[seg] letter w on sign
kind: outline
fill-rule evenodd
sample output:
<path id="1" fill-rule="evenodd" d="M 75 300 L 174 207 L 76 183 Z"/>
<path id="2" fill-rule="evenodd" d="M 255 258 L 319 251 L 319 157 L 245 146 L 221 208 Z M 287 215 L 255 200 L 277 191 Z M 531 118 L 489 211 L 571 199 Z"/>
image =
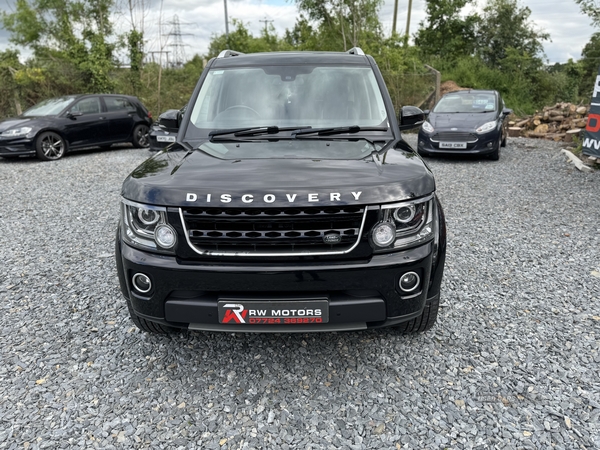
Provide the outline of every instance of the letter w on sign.
<path id="1" fill-rule="evenodd" d="M 228 323 L 232 321 L 232 320 L 236 323 L 246 323 L 245 318 L 248 312 L 247 310 L 244 310 L 244 306 L 240 304 L 225 304 L 223 307 L 226 309 L 222 324 L 223 323 Z"/>

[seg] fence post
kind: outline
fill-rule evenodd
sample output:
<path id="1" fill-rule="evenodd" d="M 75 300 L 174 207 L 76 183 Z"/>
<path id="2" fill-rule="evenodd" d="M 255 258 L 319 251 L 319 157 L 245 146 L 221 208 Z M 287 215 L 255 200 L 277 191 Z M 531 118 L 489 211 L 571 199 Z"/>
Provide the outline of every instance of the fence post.
<path id="1" fill-rule="evenodd" d="M 441 73 L 432 67 L 428 65 L 424 65 L 429 71 L 435 75 L 436 84 L 435 89 L 435 102 L 436 104 L 439 100 L 441 96 Z"/>

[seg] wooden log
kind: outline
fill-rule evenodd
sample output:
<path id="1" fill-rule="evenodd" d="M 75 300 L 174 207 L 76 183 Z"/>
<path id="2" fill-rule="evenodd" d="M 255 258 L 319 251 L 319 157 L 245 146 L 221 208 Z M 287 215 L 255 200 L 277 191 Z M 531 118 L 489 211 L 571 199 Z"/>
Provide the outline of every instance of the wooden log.
<path id="1" fill-rule="evenodd" d="M 559 116 L 563 116 L 564 114 L 563 110 L 551 110 L 548 112 L 550 117 Z"/>
<path id="2" fill-rule="evenodd" d="M 537 138 L 545 138 L 547 134 L 548 133 L 542 133 L 530 132 L 529 134 L 528 132 L 528 137 Z"/>
<path id="3" fill-rule="evenodd" d="M 542 123 L 541 119 L 534 119 L 533 121 L 533 125 L 537 127 L 538 126 Z"/>
<path id="4" fill-rule="evenodd" d="M 523 127 L 527 125 L 529 123 L 530 119 L 526 119 L 524 120 L 523 120 L 514 124 L 514 126 L 519 127 Z"/>
<path id="5" fill-rule="evenodd" d="M 509 137 L 519 137 L 521 133 L 522 129 L 521 127 L 509 127 L 508 129 L 508 133 Z"/>
<path id="6" fill-rule="evenodd" d="M 561 115 L 557 115 L 555 116 L 551 116 L 549 119 L 549 121 L 554 122 L 561 122 L 565 120 L 565 116 Z"/>
<path id="7" fill-rule="evenodd" d="M 569 130 L 565 133 L 565 136 L 564 141 L 567 142 L 573 142 L 573 137 L 578 135 L 581 133 L 581 129 L 577 128 Z"/>
<path id="8" fill-rule="evenodd" d="M 576 109 L 576 113 L 580 115 L 585 115 L 587 112 L 587 108 L 585 106 L 581 106 Z"/>
<path id="9" fill-rule="evenodd" d="M 581 160 L 571 152 L 569 150 L 563 149 L 562 148 L 561 153 L 565 154 L 569 159 L 577 168 L 579 170 L 583 172 L 591 172 L 592 170 L 593 169 L 583 164 Z"/>

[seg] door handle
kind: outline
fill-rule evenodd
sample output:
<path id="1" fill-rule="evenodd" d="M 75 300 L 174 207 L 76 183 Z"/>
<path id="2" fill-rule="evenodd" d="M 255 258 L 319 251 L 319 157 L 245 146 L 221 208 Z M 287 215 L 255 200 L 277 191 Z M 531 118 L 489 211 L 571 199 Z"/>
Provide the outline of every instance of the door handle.
<path id="1" fill-rule="evenodd" d="M 107 118 L 103 116 L 101 116 L 100 115 L 99 119 L 103 120 Z"/>

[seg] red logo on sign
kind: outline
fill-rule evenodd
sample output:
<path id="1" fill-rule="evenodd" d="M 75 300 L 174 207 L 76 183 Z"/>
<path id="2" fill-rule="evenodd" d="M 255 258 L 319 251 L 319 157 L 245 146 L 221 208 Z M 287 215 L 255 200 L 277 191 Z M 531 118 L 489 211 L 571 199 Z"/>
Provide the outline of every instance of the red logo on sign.
<path id="1" fill-rule="evenodd" d="M 248 312 L 247 310 L 244 310 L 244 306 L 240 304 L 226 304 L 223 308 L 231 308 L 226 310 L 222 323 L 228 323 L 232 321 L 232 320 L 236 323 L 246 323 L 245 318 Z"/>
<path id="2" fill-rule="evenodd" d="M 590 114 L 588 118 L 588 122 L 586 128 L 587 131 L 594 133 L 600 131 L 600 115 L 598 114 Z"/>

